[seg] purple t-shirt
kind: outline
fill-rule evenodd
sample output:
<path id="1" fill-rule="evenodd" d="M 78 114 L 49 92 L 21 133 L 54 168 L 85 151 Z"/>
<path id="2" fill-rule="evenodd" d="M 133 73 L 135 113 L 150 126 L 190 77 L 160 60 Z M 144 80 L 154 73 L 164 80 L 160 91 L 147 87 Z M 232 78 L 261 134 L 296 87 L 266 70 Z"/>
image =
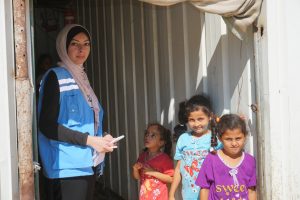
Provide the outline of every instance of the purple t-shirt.
<path id="1" fill-rule="evenodd" d="M 209 189 L 209 200 L 248 200 L 248 188 L 256 186 L 256 165 L 255 158 L 247 153 L 243 153 L 243 157 L 239 165 L 237 165 L 234 169 L 225 164 L 221 158 L 218 154 L 209 154 L 206 158 L 201 168 L 198 176 L 196 180 L 196 184 L 202 188 Z"/>

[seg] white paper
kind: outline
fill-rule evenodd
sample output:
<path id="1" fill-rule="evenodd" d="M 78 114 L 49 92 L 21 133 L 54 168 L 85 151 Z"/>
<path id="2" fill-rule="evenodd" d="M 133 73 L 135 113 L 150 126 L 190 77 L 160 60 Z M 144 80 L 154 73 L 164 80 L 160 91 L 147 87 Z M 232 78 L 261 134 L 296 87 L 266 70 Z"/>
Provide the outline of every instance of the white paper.
<path id="1" fill-rule="evenodd" d="M 112 138 L 114 139 L 109 143 L 113 144 L 117 142 L 125 137 L 126 136 L 122 135 L 116 138 Z"/>
<path id="2" fill-rule="evenodd" d="M 94 167 L 95 167 L 101 163 L 101 161 L 102 163 L 105 157 L 105 153 L 100 153 L 96 151 L 94 151 L 93 156 L 93 161 Z"/>

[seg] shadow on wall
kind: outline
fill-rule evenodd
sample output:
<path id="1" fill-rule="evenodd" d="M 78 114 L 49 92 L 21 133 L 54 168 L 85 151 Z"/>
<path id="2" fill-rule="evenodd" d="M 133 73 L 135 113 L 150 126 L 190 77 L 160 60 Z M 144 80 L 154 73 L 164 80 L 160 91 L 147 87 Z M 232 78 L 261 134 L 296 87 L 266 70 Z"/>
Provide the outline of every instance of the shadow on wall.
<path id="1" fill-rule="evenodd" d="M 214 112 L 217 114 L 222 114 L 222 111 L 225 109 L 231 110 L 231 112 L 240 112 L 239 106 L 242 96 L 239 96 L 241 91 L 246 89 L 246 82 L 241 81 L 243 78 L 243 73 L 247 64 L 248 60 L 253 60 L 247 53 L 246 48 L 241 45 L 243 45 L 242 41 L 241 41 L 236 38 L 226 38 L 229 36 L 221 36 L 215 48 L 211 57 L 208 61 L 207 74 L 207 78 L 208 92 L 213 104 Z M 231 48 L 228 54 L 227 63 L 222 63 L 222 51 L 222 41 L 229 40 Z M 233 98 L 236 88 L 239 88 L 238 95 L 238 104 L 236 110 L 230 105 L 230 101 L 224 101 L 226 97 L 229 99 Z M 228 68 L 223 69 L 225 65 L 228 65 Z M 224 84 L 226 84 L 225 89 L 224 88 Z M 224 75 L 228 77 L 223 77 Z M 223 79 L 227 78 L 227 80 Z"/>

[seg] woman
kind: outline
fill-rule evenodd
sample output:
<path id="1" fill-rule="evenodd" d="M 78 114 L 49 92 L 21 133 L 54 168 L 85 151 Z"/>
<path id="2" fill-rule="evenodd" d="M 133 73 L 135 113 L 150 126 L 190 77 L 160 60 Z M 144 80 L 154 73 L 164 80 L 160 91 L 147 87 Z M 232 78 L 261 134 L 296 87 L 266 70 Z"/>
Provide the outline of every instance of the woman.
<path id="1" fill-rule="evenodd" d="M 90 85 L 86 74 L 83 65 L 90 53 L 90 35 L 86 29 L 80 25 L 72 24 L 63 28 L 57 37 L 56 46 L 58 54 L 61 60 L 58 64 L 58 67 L 52 68 L 43 77 L 40 89 L 40 95 L 38 108 L 39 116 L 39 151 L 43 166 L 43 171 L 46 177 L 46 196 L 52 200 L 87 200 L 92 199 L 95 182 L 95 178 L 93 168 L 93 153 L 98 152 L 103 154 L 106 152 L 112 152 L 114 147 L 111 142 L 113 138 L 110 134 L 102 137 L 102 125 L 103 111 Z M 102 171 L 103 161 L 99 167 Z"/>

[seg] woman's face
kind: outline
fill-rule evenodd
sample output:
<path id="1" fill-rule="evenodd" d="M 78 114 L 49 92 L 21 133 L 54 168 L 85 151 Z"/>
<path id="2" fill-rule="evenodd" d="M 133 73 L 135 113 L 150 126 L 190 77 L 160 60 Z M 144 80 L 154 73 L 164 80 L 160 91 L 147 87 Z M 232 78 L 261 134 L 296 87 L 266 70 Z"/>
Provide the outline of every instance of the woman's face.
<path id="1" fill-rule="evenodd" d="M 69 57 L 74 64 L 81 65 L 85 62 L 89 55 L 90 51 L 90 42 L 88 36 L 84 33 L 81 32 L 74 36 L 69 45 L 67 50 L 68 54 Z"/>

